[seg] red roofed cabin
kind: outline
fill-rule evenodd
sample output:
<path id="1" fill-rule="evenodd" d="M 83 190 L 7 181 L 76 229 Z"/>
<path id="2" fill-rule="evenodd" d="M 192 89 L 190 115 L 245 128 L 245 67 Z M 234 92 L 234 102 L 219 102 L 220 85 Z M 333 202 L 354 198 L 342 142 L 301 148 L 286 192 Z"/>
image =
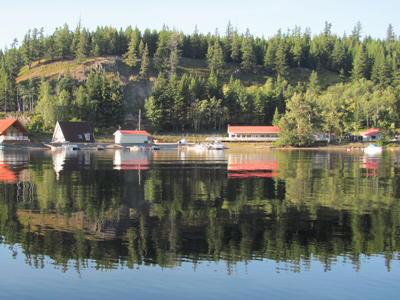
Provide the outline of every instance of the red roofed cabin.
<path id="1" fill-rule="evenodd" d="M 151 142 L 151 138 L 147 132 L 142 130 L 118 130 L 114 133 L 115 139 L 115 143 L 118 144 L 146 144 Z"/>
<path id="2" fill-rule="evenodd" d="M 1 119 L 0 122 L 0 143 L 5 143 L 10 142 L 8 143 L 23 142 L 29 142 L 29 140 L 27 136 L 28 132 L 20 122 L 16 119 Z"/>
<path id="3" fill-rule="evenodd" d="M 379 139 L 380 137 L 380 130 L 375 128 L 371 128 L 362 132 L 360 132 L 360 136 L 361 134 L 363 138 L 363 141 L 375 141 Z"/>
<path id="4" fill-rule="evenodd" d="M 229 141 L 234 141 L 276 141 L 278 138 L 279 126 L 228 126 Z"/>

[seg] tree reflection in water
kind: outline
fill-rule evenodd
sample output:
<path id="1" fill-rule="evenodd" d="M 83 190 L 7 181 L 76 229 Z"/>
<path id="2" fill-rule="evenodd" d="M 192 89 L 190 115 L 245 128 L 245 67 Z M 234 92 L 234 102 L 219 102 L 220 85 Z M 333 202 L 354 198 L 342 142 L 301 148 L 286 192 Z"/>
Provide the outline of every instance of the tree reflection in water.
<path id="1" fill-rule="evenodd" d="M 216 153 L 192 154 L 185 152 L 146 152 L 106 151 L 102 153 L 90 151 L 60 152 L 22 152 L 2 153 L 0 185 L 0 242 L 11 246 L 14 255 L 25 255 L 27 263 L 36 268 L 43 268 L 49 257 L 64 270 L 74 268 L 78 271 L 94 261 L 98 269 L 110 269 L 121 267 L 133 268 L 143 265 L 158 265 L 164 268 L 172 268 L 190 260 L 194 265 L 202 261 L 224 261 L 230 270 L 238 261 L 273 260 L 282 268 L 294 272 L 309 269 L 313 260 L 322 262 L 327 270 L 339 262 L 353 263 L 357 271 L 362 266 L 362 257 L 380 254 L 385 256 L 388 271 L 392 260 L 398 259 L 400 218 L 399 197 L 398 154 L 386 152 L 380 157 L 365 157 L 362 153 L 338 151 L 265 151 L 225 151 Z"/>

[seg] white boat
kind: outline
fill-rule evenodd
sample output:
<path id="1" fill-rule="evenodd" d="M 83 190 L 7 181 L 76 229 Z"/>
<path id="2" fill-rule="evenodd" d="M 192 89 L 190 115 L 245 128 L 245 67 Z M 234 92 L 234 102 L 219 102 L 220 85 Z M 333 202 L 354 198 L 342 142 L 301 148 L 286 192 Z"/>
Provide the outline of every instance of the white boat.
<path id="1" fill-rule="evenodd" d="M 378 146 L 375 144 L 372 144 L 368 145 L 368 146 L 364 148 L 364 153 L 369 154 L 377 154 L 382 152 L 383 150 L 383 148 L 379 146 Z"/>
<path id="2" fill-rule="evenodd" d="M 181 139 L 178 143 L 177 142 L 178 146 L 188 146 L 188 143 L 186 139 Z"/>
<path id="3" fill-rule="evenodd" d="M 225 147 L 223 143 L 219 141 L 218 141 L 214 142 L 214 143 L 210 145 L 211 149 L 216 150 L 223 150 Z"/>
<path id="4" fill-rule="evenodd" d="M 64 144 L 66 145 L 62 145 L 61 148 L 63 150 L 76 150 L 80 149 L 78 147 L 78 145 L 74 144 Z"/>
<path id="5" fill-rule="evenodd" d="M 187 149 L 190 150 L 209 150 L 210 148 L 210 146 L 208 145 L 197 143 L 194 145 L 190 145 L 190 146 L 188 145 Z"/>

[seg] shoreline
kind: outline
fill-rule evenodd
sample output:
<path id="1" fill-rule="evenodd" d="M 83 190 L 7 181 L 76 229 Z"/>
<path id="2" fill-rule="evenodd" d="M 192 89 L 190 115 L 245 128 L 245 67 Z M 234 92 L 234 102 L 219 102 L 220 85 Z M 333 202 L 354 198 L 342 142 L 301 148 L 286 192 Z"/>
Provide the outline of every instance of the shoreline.
<path id="1" fill-rule="evenodd" d="M 362 150 L 367 146 L 374 142 L 358 143 L 351 143 L 336 145 L 325 145 L 306 147 L 295 147 L 289 146 L 285 147 L 277 146 L 265 143 L 238 143 L 225 143 L 226 149 L 245 148 L 249 148 L 271 150 L 344 150 L 348 151 L 353 150 Z M 42 150 L 54 150 L 61 149 L 61 145 L 67 145 L 67 143 L 56 143 L 34 142 L 26 142 L 22 143 L 5 143 L 0 145 L 3 145 L 3 149 L 19 149 Z M 102 142 L 98 143 L 71 143 L 77 145 L 80 150 L 98 150 L 99 147 L 105 150 L 114 150 L 127 148 L 134 145 L 125 145 L 127 146 L 120 145 L 110 142 Z M 147 144 L 147 146 L 157 146 L 161 148 L 170 149 L 179 148 L 176 143 L 157 143 L 153 144 Z M 385 147 L 383 149 L 400 150 L 398 145 Z"/>

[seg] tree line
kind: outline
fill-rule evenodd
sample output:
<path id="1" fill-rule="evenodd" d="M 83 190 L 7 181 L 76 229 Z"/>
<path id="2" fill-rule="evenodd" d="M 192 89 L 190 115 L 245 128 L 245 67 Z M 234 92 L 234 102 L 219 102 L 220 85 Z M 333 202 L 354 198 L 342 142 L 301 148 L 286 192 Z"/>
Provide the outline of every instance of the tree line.
<path id="1" fill-rule="evenodd" d="M 40 113 L 40 103 L 44 95 L 39 84 L 31 81 L 17 84 L 15 80 L 23 65 L 30 69 L 33 63 L 41 64 L 45 61 L 73 59 L 79 62 L 90 57 L 111 56 L 123 56 L 127 65 L 134 67 L 140 64 L 140 76 L 146 79 L 151 62 L 159 73 L 152 96 L 146 102 L 146 119 L 153 130 L 187 129 L 194 130 L 222 128 L 228 124 L 269 125 L 285 116 L 286 126 L 290 127 L 291 102 L 294 95 L 297 99 L 310 97 L 324 110 L 328 108 L 318 100 L 328 91 L 315 89 L 308 92 L 308 84 L 290 85 L 289 71 L 298 68 L 308 68 L 315 71 L 313 77 L 323 68 L 340 74 L 344 89 L 348 85 L 366 84 L 368 91 L 376 90 L 382 93 L 390 91 L 395 99 L 392 115 L 397 113 L 399 95 L 400 63 L 400 41 L 389 23 L 385 39 L 374 39 L 369 36 L 361 37 L 362 26 L 358 21 L 350 35 L 339 36 L 332 33 L 332 24 L 326 22 L 323 32 L 313 35 L 308 27 L 303 32 L 299 26 L 284 32 L 280 30 L 270 38 L 254 37 L 248 29 L 241 35 L 229 21 L 224 36 L 218 32 L 205 34 L 200 33 L 196 27 L 192 35 L 164 27 L 159 31 L 146 29 L 142 32 L 137 28 L 116 29 L 109 26 L 99 27 L 93 33 L 78 24 L 74 31 L 66 24 L 45 37 L 43 29 L 29 30 L 19 47 L 15 39 L 10 48 L 0 52 L 0 107 L 2 111 L 28 111 Z M 241 72 L 258 75 L 267 74 L 271 79 L 262 86 L 246 86 L 238 79 L 232 76 L 229 82 L 222 82 L 221 74 L 229 63 L 236 63 Z M 181 57 L 205 60 L 210 71 L 208 78 L 191 75 L 177 75 Z M 353 99 L 357 104 L 357 112 L 346 112 L 346 117 L 354 116 L 355 120 L 341 122 L 358 126 L 342 125 L 341 129 L 345 128 L 354 130 L 370 125 L 373 117 L 360 106 L 360 101 Z M 96 125 L 110 127 L 123 122 L 123 115 L 117 114 L 110 123 L 106 118 Z M 377 126 L 388 123 L 387 113 L 378 112 L 373 123 Z M 313 118 L 309 118 L 310 124 L 320 130 L 327 127 Z M 79 84 L 75 83 L 71 96 L 77 102 Z M 321 118 L 329 114 L 314 110 L 313 114 Z M 102 104 L 95 110 L 87 108 L 91 112 L 95 111 L 102 117 Z M 107 100 L 105 95 L 95 98 L 100 103 Z M 55 93 L 59 99 L 62 89 L 54 87 Z M 303 131 L 309 132 L 304 124 L 296 124 Z M 78 118 L 83 115 L 78 116 L 71 110 L 71 116 Z M 332 124 L 331 130 L 336 130 Z"/>

